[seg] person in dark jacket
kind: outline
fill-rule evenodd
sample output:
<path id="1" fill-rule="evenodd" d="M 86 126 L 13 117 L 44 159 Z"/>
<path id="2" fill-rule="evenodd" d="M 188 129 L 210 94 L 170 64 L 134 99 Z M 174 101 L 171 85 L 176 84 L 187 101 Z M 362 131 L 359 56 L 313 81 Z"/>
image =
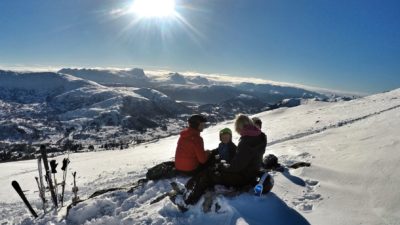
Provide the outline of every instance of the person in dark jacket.
<path id="1" fill-rule="evenodd" d="M 235 122 L 235 129 L 241 136 L 237 148 L 237 153 L 230 163 L 220 164 L 217 169 L 210 168 L 191 178 L 186 184 L 186 191 L 183 195 L 183 202 L 175 203 L 184 208 L 188 205 L 196 204 L 207 189 L 212 187 L 217 184 L 234 187 L 242 187 L 248 185 L 253 184 L 257 178 L 262 163 L 262 159 L 267 143 L 267 137 L 260 129 L 256 127 L 251 119 L 244 115 L 238 115 Z"/>
<path id="2" fill-rule="evenodd" d="M 236 155 L 237 147 L 232 141 L 232 133 L 231 129 L 227 128 L 225 128 L 219 131 L 220 141 L 221 141 L 218 147 L 212 151 L 212 155 L 217 155 L 219 160 L 223 160 L 228 163 L 230 163 L 235 156 Z"/>
<path id="3" fill-rule="evenodd" d="M 261 119 L 257 117 L 253 117 L 252 120 L 255 125 L 260 129 L 262 128 L 262 123 Z"/>

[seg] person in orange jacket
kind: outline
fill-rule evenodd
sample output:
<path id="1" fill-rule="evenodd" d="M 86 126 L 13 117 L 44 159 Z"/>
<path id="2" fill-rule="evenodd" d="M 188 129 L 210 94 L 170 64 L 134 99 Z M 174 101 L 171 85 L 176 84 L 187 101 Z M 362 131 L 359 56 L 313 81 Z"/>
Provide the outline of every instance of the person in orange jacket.
<path id="1" fill-rule="evenodd" d="M 185 129 L 180 133 L 180 137 L 178 141 L 175 156 L 175 167 L 178 173 L 189 175 L 194 175 L 196 174 L 206 167 L 206 164 L 210 155 L 210 151 L 204 150 L 204 145 L 202 137 L 201 138 L 200 133 L 204 130 L 207 120 L 204 116 L 200 115 L 192 115 L 188 121 L 189 127 Z"/>

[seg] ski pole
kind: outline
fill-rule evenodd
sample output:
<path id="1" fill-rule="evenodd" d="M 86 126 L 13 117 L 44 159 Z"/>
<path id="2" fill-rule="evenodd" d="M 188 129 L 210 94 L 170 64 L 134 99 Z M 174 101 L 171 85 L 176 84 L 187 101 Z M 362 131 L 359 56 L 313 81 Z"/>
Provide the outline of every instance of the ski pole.
<path id="1" fill-rule="evenodd" d="M 45 202 L 44 196 L 43 195 L 43 191 L 40 185 L 38 177 L 35 177 L 35 179 L 37 183 L 39 191 L 39 196 L 42 201 L 42 205 L 44 212 L 45 213 L 46 213 Z"/>

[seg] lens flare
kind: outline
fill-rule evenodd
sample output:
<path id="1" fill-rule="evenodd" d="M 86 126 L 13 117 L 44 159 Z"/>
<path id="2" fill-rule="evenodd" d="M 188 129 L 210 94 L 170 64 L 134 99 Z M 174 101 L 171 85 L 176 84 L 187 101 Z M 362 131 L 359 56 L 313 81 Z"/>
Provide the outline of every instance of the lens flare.
<path id="1" fill-rule="evenodd" d="M 135 0 L 132 4 L 130 8 L 130 11 L 134 13 L 138 16 L 142 18 L 164 17 L 170 17 L 174 16 L 175 12 L 175 1 L 173 0 Z"/>

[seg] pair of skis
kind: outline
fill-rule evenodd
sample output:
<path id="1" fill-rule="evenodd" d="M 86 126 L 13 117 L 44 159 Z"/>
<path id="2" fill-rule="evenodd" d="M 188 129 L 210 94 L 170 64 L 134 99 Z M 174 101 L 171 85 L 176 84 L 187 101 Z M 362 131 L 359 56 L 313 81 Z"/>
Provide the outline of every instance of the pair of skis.
<path id="1" fill-rule="evenodd" d="M 40 148 L 41 155 L 43 162 L 45 170 L 45 178 L 49 187 L 52 200 L 53 204 L 54 204 L 55 208 L 58 208 L 58 204 L 56 192 L 55 186 L 58 185 L 55 183 L 53 183 L 53 180 L 51 176 L 51 173 L 48 161 L 46 148 L 43 144 Z M 55 164 L 56 163 L 52 164 L 52 171 L 55 171 Z M 54 177 L 55 179 L 55 174 Z M 54 186 L 54 184 L 56 185 Z"/>
<path id="2" fill-rule="evenodd" d="M 45 196 L 46 188 L 43 180 L 42 161 L 45 169 L 45 179 L 48 185 L 53 204 L 56 209 L 58 208 L 58 201 L 60 200 L 62 207 L 64 202 L 64 194 L 66 182 L 67 173 L 67 169 L 69 162 L 69 157 L 63 160 L 63 164 L 61 169 L 63 170 L 63 175 L 62 190 L 60 198 L 58 200 L 58 190 L 56 178 L 55 173 L 57 173 L 56 167 L 58 165 L 55 160 L 50 160 L 50 167 L 48 161 L 46 148 L 43 144 L 40 148 L 41 155 L 38 158 L 38 167 L 39 177 L 35 177 L 38 186 L 39 192 L 39 196 L 42 201 L 42 205 L 44 213 L 46 213 L 46 198 Z M 28 209 L 35 218 L 37 217 L 37 213 L 33 209 L 26 197 L 17 181 L 12 181 L 12 185 L 27 207 Z M 72 175 L 74 175 L 74 186 L 74 190 L 75 200 L 77 197 L 77 190 L 75 178 L 76 172 Z M 51 173 L 54 175 L 52 180 Z M 51 166 L 51 172 L 50 170 Z"/>

